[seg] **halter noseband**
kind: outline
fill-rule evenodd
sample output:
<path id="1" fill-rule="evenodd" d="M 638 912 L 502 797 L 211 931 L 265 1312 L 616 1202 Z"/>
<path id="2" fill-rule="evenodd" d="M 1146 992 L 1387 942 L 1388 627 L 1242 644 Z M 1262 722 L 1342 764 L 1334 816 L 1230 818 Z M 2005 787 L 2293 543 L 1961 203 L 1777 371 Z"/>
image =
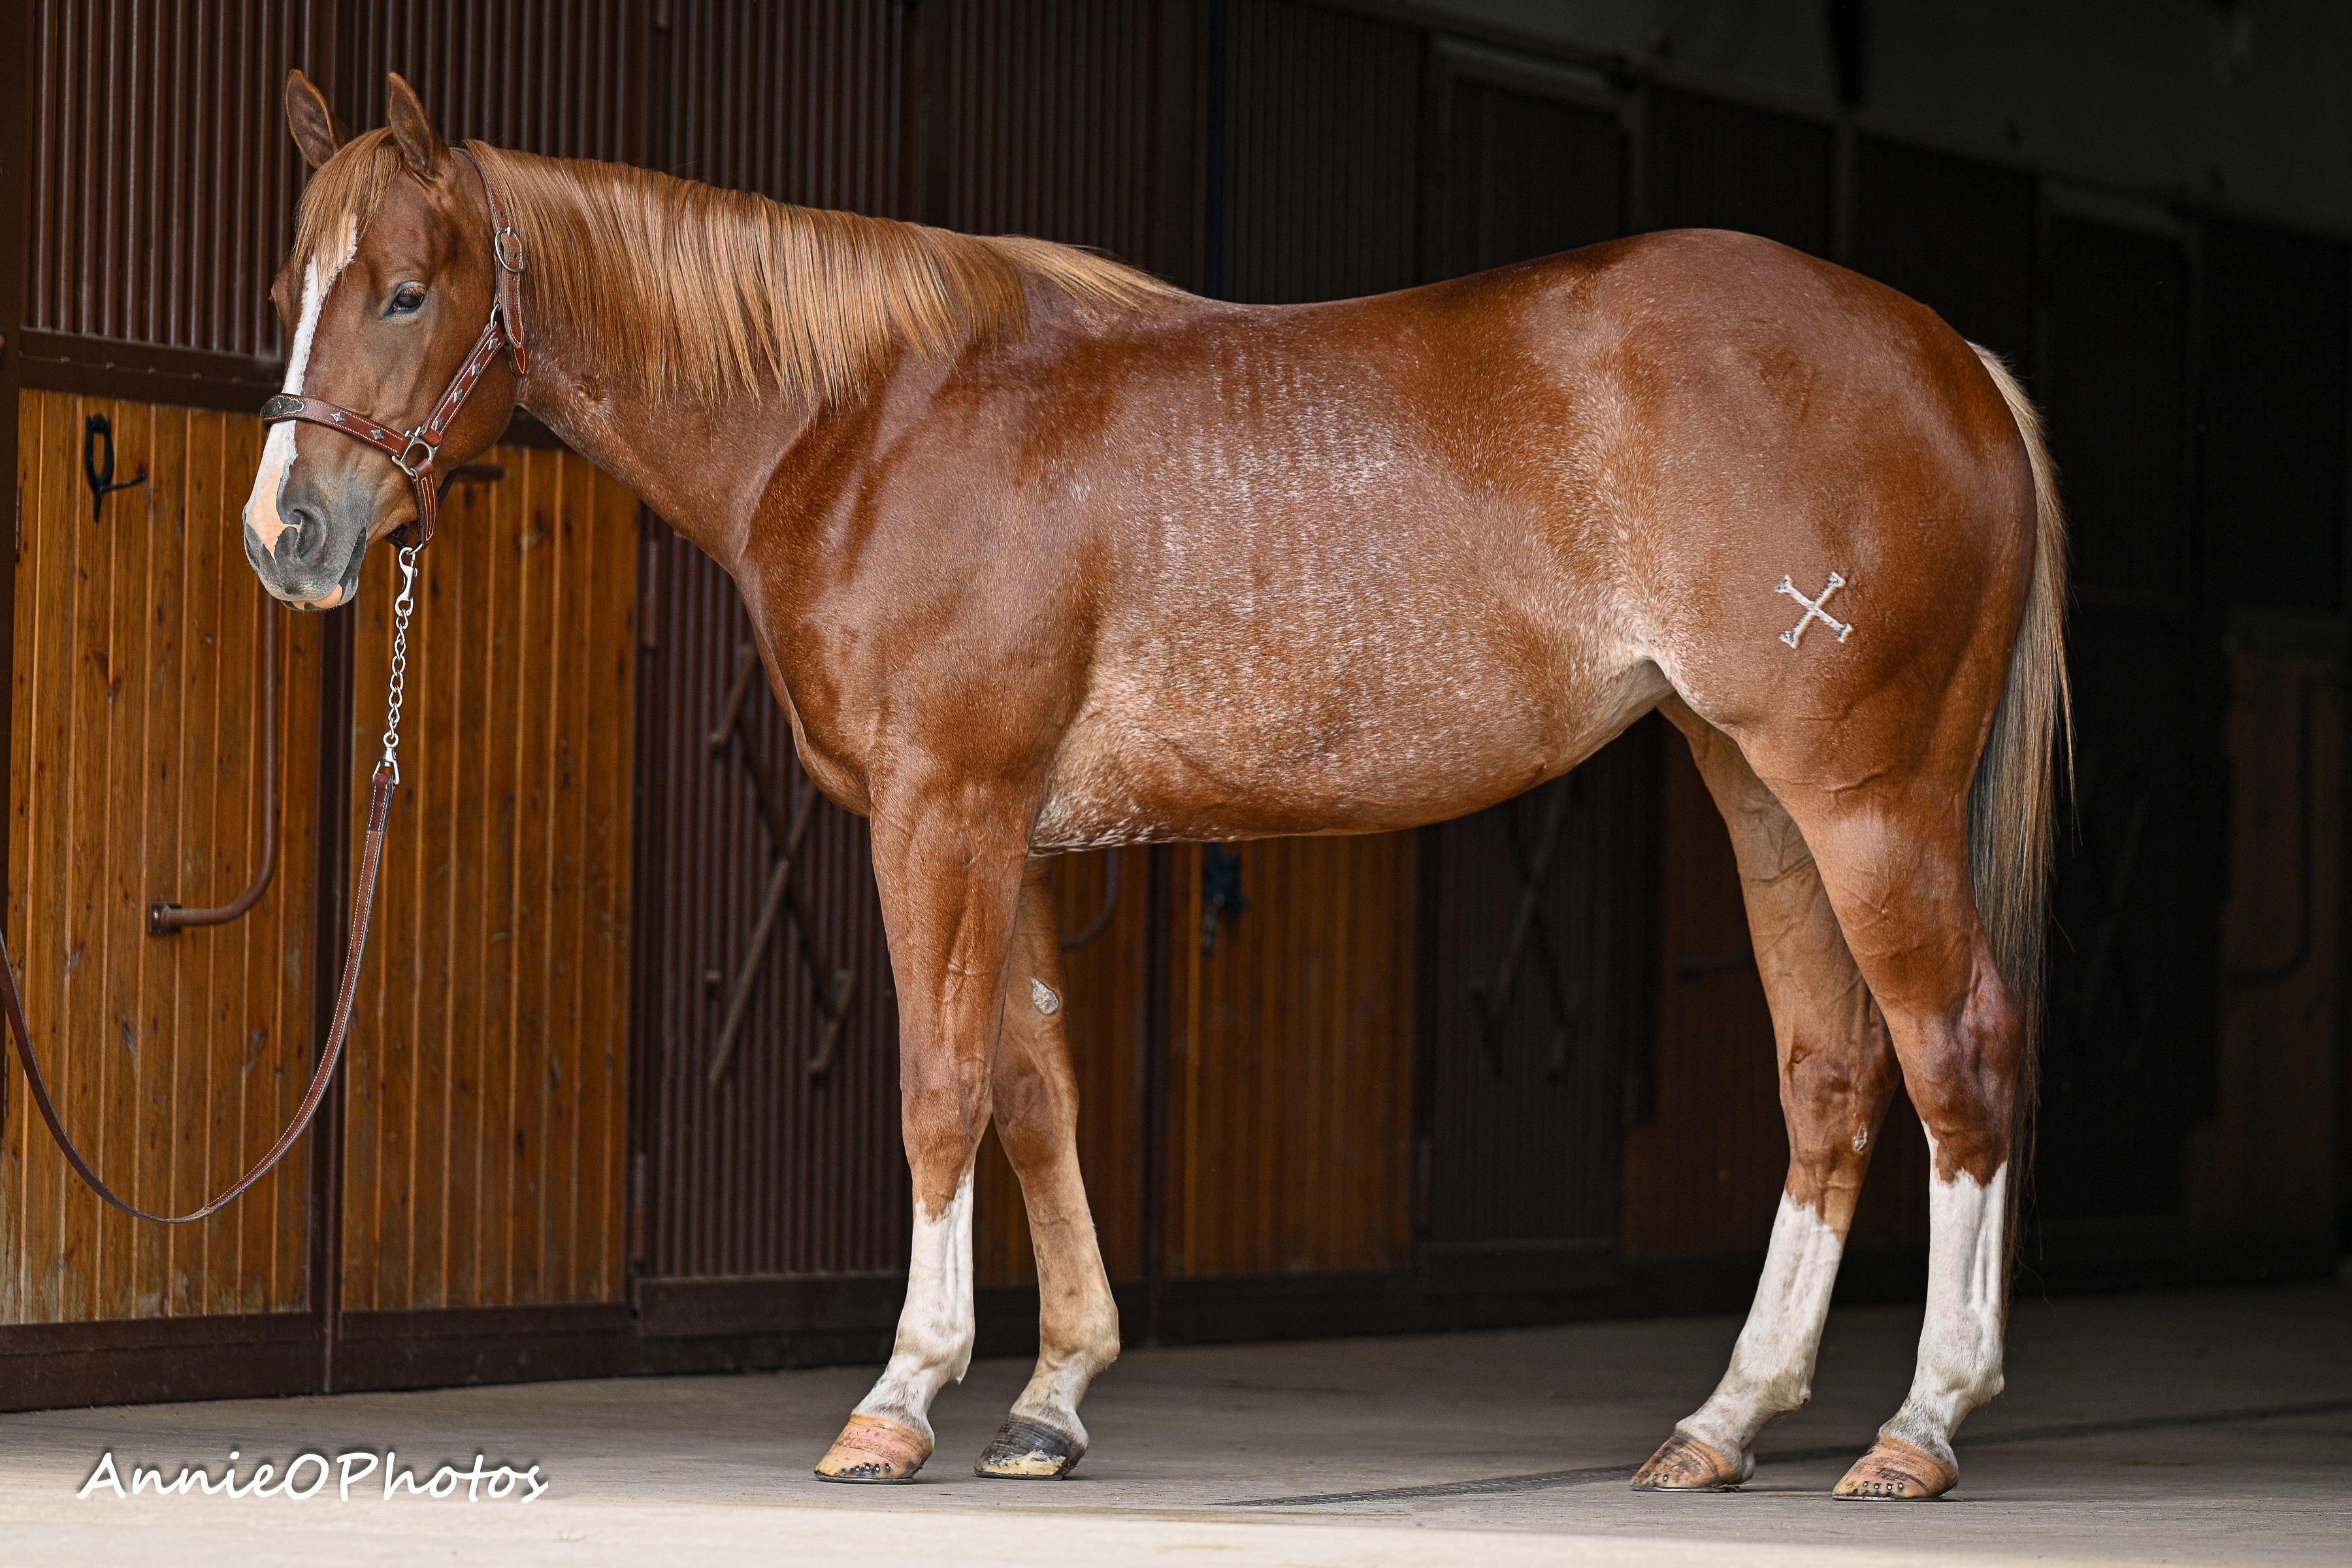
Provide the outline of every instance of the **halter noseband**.
<path id="1" fill-rule="evenodd" d="M 468 148 L 455 150 L 474 165 L 483 185 L 492 226 L 491 251 L 496 265 L 494 301 L 483 330 L 423 425 L 407 431 L 326 400 L 289 394 L 274 395 L 264 403 L 259 415 L 264 425 L 290 421 L 311 422 L 362 440 L 386 453 L 415 486 L 417 508 L 412 547 L 422 548 L 434 535 L 440 491 L 436 465 L 439 443 L 480 378 L 503 347 L 510 352 L 517 376 L 528 374 L 529 358 L 525 343 L 519 281 L 528 264 L 524 249 L 487 171 Z"/>

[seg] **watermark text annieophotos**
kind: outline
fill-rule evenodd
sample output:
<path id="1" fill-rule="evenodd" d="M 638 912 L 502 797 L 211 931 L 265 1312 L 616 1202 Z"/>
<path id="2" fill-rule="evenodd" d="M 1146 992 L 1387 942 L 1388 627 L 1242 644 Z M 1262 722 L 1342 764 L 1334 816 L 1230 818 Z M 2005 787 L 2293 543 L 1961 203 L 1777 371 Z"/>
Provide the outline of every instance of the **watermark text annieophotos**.
<path id="1" fill-rule="evenodd" d="M 241 1452 L 233 1448 L 217 1480 L 206 1467 L 119 1465 L 112 1450 L 106 1451 L 75 1495 L 82 1500 L 110 1496 L 126 1500 L 150 1490 L 160 1496 L 223 1494 L 238 1499 L 258 1497 L 307 1501 L 329 1490 L 340 1500 L 392 1499 L 402 1491 L 438 1500 L 455 1499 L 462 1486 L 467 1501 L 518 1500 L 531 1502 L 551 1486 L 536 1463 L 521 1469 L 504 1465 L 490 1468 L 478 1451 L 467 1469 L 443 1463 L 420 1481 L 415 1467 L 402 1467 L 396 1451 L 352 1450 L 330 1458 L 316 1450 L 299 1452 L 280 1468 L 268 1460 L 257 1463 L 241 1479 L 238 1468 Z"/>

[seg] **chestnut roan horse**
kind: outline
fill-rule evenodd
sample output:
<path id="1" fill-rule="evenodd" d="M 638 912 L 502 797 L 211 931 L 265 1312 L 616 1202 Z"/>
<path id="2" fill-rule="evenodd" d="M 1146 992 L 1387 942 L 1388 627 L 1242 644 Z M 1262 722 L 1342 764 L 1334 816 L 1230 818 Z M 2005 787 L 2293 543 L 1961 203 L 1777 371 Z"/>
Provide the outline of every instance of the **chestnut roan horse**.
<path id="1" fill-rule="evenodd" d="M 1057 1477 L 1086 1451 L 1078 1400 L 1118 1350 L 1117 1321 L 1074 1152 L 1076 1101 L 1061 1019 L 1033 1003 L 1032 979 L 1062 988 L 1043 866 L 1055 853 L 1094 846 L 1402 829 L 1479 810 L 1565 772 L 1654 708 L 1681 730 L 1731 831 L 1775 1027 L 1791 1159 L 1761 1285 L 1723 1382 L 1633 1476 L 1642 1489 L 1718 1489 L 1748 1479 L 1759 1428 L 1803 1402 L 1844 1235 L 1898 1073 L 1932 1146 L 1930 1281 L 1913 1387 L 1838 1493 L 1922 1499 L 1955 1484 L 1954 1429 L 2000 1387 L 2009 1240 L 2029 1089 L 2054 765 L 2064 719 L 2062 526 L 2034 414 L 2011 378 L 1925 308 L 1867 279 L 1756 237 L 1706 231 L 1654 234 L 1380 298 L 1276 309 L 1204 300 L 1079 250 L 792 207 L 631 168 L 446 146 L 397 77 L 388 128 L 347 140 L 299 72 L 287 88 L 293 136 L 316 169 L 275 294 L 292 343 L 287 388 L 405 427 L 425 420 L 492 310 L 492 188 L 527 254 L 528 374 L 501 354 L 446 437 L 444 468 L 487 448 L 519 405 L 632 489 L 734 576 L 807 772 L 835 802 L 868 816 L 900 1012 L 904 1136 L 915 1205 L 908 1290 L 889 1364 L 817 1468 L 834 1480 L 906 1480 L 930 1457 L 929 1404 L 972 1349 L 971 1173 L 992 1117 L 1023 1186 L 1042 1287 L 1041 1355 L 980 1474 Z M 353 596 L 364 552 L 415 512 L 409 479 L 380 449 L 300 421 L 273 425 L 245 521 L 247 553 L 272 595 L 319 608 Z"/>

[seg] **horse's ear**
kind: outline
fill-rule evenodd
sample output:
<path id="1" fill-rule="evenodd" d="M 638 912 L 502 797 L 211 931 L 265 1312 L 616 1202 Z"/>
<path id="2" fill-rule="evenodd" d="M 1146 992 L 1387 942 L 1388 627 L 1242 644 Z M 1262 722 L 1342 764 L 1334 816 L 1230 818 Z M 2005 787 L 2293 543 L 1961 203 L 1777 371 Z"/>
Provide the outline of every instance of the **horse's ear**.
<path id="1" fill-rule="evenodd" d="M 398 73 L 389 73 L 389 123 L 413 171 L 420 180 L 430 181 L 448 153 L 448 149 L 431 126 L 413 89 Z"/>
<path id="2" fill-rule="evenodd" d="M 285 101 L 290 132 L 304 159 L 314 168 L 323 166 L 341 146 L 345 138 L 325 98 L 299 68 L 290 71 L 285 87 Z"/>

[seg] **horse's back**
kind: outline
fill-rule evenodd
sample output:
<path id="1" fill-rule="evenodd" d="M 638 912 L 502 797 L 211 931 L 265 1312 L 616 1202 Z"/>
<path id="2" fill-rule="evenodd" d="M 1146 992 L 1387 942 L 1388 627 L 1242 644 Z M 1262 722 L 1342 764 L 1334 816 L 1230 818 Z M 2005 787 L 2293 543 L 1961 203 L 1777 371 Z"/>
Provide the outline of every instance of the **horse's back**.
<path id="1" fill-rule="evenodd" d="M 1986 428 L 1969 373 L 2003 422 L 2004 407 L 1968 346 L 1925 309 L 1853 274 L 1752 237 L 1691 231 L 1642 237 L 1390 296 L 1276 310 L 1205 304 L 1123 341 L 1086 344 L 1087 370 L 1039 392 L 1022 462 L 1055 483 L 1029 496 L 1069 520 L 1066 555 L 1102 563 L 1080 590 L 1094 609 L 1085 689 L 1039 830 L 1047 844 L 1402 826 L 1475 809 L 1571 766 L 1673 688 L 1707 716 L 1736 723 L 1752 710 L 1825 710 L 1917 670 L 1956 665 L 1965 637 L 1935 597 L 2007 593 L 2014 500 L 2000 458 L 2016 433 Z M 1782 640 L 1801 612 L 1780 582 L 1820 599 L 1832 573 L 1843 584 L 1822 606 L 1854 631 Z"/>

